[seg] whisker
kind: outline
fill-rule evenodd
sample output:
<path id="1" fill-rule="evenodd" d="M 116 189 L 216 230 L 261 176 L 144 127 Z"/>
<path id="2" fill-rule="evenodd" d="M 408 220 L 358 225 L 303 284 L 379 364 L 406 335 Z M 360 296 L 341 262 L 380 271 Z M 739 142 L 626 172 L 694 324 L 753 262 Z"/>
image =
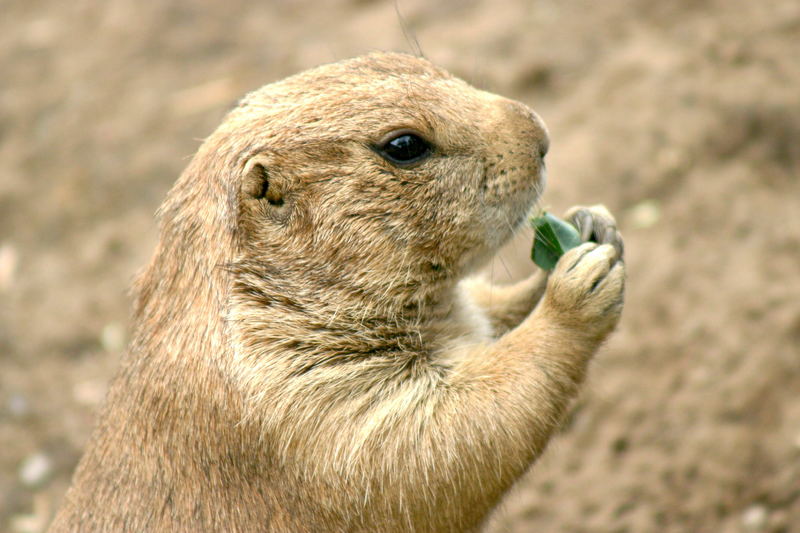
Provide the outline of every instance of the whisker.
<path id="1" fill-rule="evenodd" d="M 399 5 L 399 0 L 395 0 L 394 6 L 397 18 L 402 30 L 407 43 L 416 57 L 426 58 L 422 50 L 417 36 L 413 31 L 401 11 Z"/>
<path id="2" fill-rule="evenodd" d="M 502 253 L 497 253 L 497 257 L 504 268 L 510 280 L 513 277 L 511 272 L 503 257 Z"/>
<path id="3" fill-rule="evenodd" d="M 494 266 L 495 262 L 493 259 L 490 263 L 490 275 L 489 298 L 489 308 L 493 307 L 492 306 L 493 300 L 494 278 Z"/>

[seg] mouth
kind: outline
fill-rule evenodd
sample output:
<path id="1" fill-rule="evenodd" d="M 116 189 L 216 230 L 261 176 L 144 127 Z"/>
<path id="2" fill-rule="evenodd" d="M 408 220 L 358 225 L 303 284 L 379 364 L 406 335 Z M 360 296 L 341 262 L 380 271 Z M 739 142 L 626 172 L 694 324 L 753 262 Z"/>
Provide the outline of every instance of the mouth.
<path id="1" fill-rule="evenodd" d="M 536 198 L 535 202 L 537 202 L 543 193 L 546 187 L 547 181 L 547 167 L 544 159 L 542 159 L 539 171 L 538 179 L 535 186 Z"/>

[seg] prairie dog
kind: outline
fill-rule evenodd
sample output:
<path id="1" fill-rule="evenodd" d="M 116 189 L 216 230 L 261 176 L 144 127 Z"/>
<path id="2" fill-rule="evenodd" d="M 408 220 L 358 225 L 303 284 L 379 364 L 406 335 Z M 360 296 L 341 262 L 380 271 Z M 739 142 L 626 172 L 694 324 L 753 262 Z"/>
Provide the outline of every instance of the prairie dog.
<path id="1" fill-rule="evenodd" d="M 51 531 L 398 532 L 477 532 L 503 495 L 541 453 L 584 378 L 587 362 L 617 323 L 622 308 L 624 277 L 620 238 L 610 214 L 602 208 L 578 209 L 572 219 L 603 244 L 586 243 L 564 255 L 550 275 L 537 274 L 513 286 L 493 288 L 467 277 L 482 267 L 525 221 L 540 192 L 548 135 L 540 118 L 523 104 L 476 89 L 423 59 L 402 54 L 377 53 L 312 69 L 255 91 L 242 100 L 201 147 L 160 208 L 160 242 L 151 261 L 135 282 L 132 343 Z"/>

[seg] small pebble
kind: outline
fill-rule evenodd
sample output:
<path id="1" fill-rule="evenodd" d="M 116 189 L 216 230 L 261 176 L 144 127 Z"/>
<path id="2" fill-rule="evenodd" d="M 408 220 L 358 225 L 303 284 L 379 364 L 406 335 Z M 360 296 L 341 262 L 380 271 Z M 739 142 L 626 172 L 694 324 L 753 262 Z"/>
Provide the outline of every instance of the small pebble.
<path id="1" fill-rule="evenodd" d="M 747 508 L 742 515 L 742 525 L 749 531 L 761 531 L 766 526 L 768 518 L 768 511 L 766 507 L 762 505 L 756 504 Z"/>
<path id="2" fill-rule="evenodd" d="M 10 521 L 12 530 L 15 533 L 42 533 L 44 530 L 47 524 L 46 520 L 41 517 L 34 514 L 20 514 L 12 516 Z"/>
<path id="3" fill-rule="evenodd" d="M 12 394 L 7 401 L 7 409 L 12 416 L 16 418 L 21 418 L 28 414 L 30 410 L 29 404 L 26 398 L 20 394 Z"/>
<path id="4" fill-rule="evenodd" d="M 33 495 L 33 507 L 32 512 L 20 514 L 12 515 L 10 521 L 12 533 L 43 533 L 46 529 L 52 515 L 50 498 L 44 493 L 38 493 Z"/>
<path id="5" fill-rule="evenodd" d="M 0 247 L 0 293 L 9 290 L 12 286 L 14 282 L 18 263 L 18 254 L 15 248 L 10 243 L 3 243 Z"/>
<path id="6" fill-rule="evenodd" d="M 53 467 L 51 459 L 43 453 L 36 453 L 27 457 L 23 462 L 19 470 L 19 477 L 21 482 L 28 487 L 34 487 L 39 486 L 45 482 L 52 472 Z"/>
<path id="7" fill-rule="evenodd" d="M 117 322 L 113 322 L 105 325 L 101 333 L 100 340 L 102 347 L 108 352 L 112 353 L 122 351 L 125 346 L 125 331 L 123 326 Z"/>
<path id="8" fill-rule="evenodd" d="M 90 380 L 75 383 L 73 390 L 73 396 L 77 402 L 87 406 L 94 407 L 98 406 L 102 401 L 105 396 L 107 388 L 105 382 Z"/>
<path id="9" fill-rule="evenodd" d="M 40 18 L 34 20 L 26 26 L 23 41 L 29 47 L 35 49 L 41 49 L 49 47 L 55 43 L 58 37 L 59 30 L 62 26 L 56 18 Z"/>
<path id="10" fill-rule="evenodd" d="M 638 229 L 647 229 L 657 224 L 661 217 L 661 212 L 660 205 L 654 200 L 645 200 L 633 206 L 627 212 L 627 216 L 631 225 Z"/>

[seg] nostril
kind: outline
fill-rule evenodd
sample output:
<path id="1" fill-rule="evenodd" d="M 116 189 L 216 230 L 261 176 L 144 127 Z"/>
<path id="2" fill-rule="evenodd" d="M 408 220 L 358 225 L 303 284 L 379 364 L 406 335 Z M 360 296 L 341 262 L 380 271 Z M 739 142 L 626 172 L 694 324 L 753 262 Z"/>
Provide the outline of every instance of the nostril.
<path id="1" fill-rule="evenodd" d="M 539 154 L 542 159 L 544 159 L 548 152 L 549 148 L 549 138 L 546 137 L 540 141 L 539 144 Z"/>

